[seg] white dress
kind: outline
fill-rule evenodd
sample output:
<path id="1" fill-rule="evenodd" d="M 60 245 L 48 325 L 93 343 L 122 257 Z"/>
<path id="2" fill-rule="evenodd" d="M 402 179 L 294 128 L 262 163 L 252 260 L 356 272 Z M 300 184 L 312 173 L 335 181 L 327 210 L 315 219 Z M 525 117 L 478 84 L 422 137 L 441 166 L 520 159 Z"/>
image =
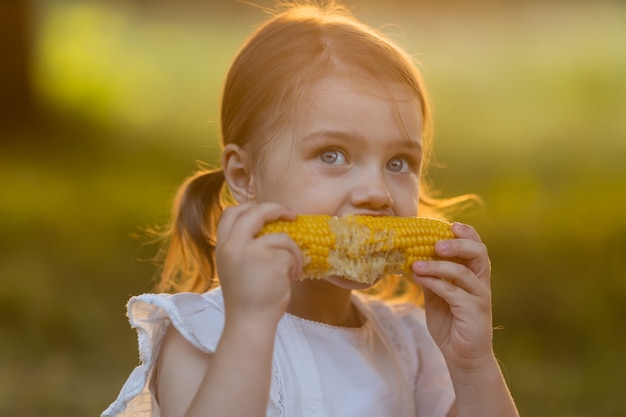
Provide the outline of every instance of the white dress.
<path id="1" fill-rule="evenodd" d="M 273 356 L 273 371 L 267 417 L 332 417 L 336 416 L 383 417 L 445 417 L 454 399 L 454 392 L 444 358 L 427 331 L 423 309 L 410 304 L 389 304 L 354 292 L 353 301 L 365 321 L 363 327 L 355 329 L 327 325 L 306 320 L 285 313 L 278 325 Z M 224 309 L 221 289 L 216 289 L 206 293 L 146 294 L 131 298 L 127 305 L 130 324 L 138 331 L 140 363 L 131 373 L 114 402 L 102 413 L 101 417 L 124 416 L 145 417 L 161 416 L 154 394 L 153 374 L 160 346 L 168 326 L 173 325 L 185 339 L 201 351 L 214 353 L 224 325 Z"/>

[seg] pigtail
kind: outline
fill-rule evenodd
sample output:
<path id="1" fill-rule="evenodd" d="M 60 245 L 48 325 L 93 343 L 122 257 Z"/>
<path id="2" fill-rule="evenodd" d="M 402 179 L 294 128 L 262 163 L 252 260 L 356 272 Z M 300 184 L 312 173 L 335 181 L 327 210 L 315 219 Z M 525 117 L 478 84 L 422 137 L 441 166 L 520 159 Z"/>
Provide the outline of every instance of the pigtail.
<path id="1" fill-rule="evenodd" d="M 224 205 L 222 195 L 222 191 L 225 178 L 222 169 L 212 171 L 206 170 L 197 172 L 185 181 L 179 189 L 175 199 L 171 223 L 169 228 L 164 235 L 165 241 L 161 252 L 162 264 L 161 276 L 156 287 L 157 292 L 181 291 L 203 292 L 217 285 L 217 278 L 215 258 L 217 227 Z"/>

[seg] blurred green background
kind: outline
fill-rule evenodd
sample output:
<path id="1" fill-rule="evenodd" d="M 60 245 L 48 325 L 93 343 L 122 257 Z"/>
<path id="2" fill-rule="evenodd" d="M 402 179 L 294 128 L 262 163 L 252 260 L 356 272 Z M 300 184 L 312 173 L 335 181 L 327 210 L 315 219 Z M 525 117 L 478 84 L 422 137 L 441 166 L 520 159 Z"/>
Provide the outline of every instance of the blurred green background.
<path id="1" fill-rule="evenodd" d="M 137 360 L 135 335 L 126 322 L 124 306 L 129 296 L 151 290 L 156 268 L 150 261 L 157 248 L 146 240 L 143 229 L 166 222 L 176 186 L 202 162 L 216 163 L 219 91 L 228 65 L 242 40 L 265 16 L 259 9 L 236 1 L 47 1 L 7 0 L 0 5 L 0 185 L 0 416 L 97 416 L 115 397 Z M 364 1 L 347 2 L 367 24 L 384 28 L 421 61 L 435 106 L 437 166 L 431 174 L 445 197 L 474 191 L 482 196 L 486 206 L 459 219 L 476 225 L 490 249 L 493 267 L 494 324 L 503 327 L 495 332 L 495 347 L 523 416 L 568 417 L 626 415 L 623 394 L 626 384 L 626 164 L 626 3 L 622 1 Z M 272 2 L 257 0 L 256 5 L 271 6 Z"/>

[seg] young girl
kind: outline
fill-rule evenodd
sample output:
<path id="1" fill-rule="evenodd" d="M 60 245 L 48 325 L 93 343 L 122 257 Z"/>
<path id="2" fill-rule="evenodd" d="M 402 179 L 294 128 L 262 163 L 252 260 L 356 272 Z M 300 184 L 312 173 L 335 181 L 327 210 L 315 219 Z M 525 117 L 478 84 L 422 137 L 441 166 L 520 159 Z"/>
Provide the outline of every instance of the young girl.
<path id="1" fill-rule="evenodd" d="M 224 88 L 221 115 L 223 143 L 221 170 L 200 172 L 188 180 L 180 190 L 171 227 L 160 290 L 174 290 L 174 294 L 145 294 L 128 301 L 129 322 L 138 330 L 141 362 L 103 416 L 377 416 L 452 416 L 505 417 L 518 415 L 492 351 L 490 264 L 486 249 L 473 227 L 454 223 L 455 239 L 437 242 L 436 251 L 442 260 L 413 263 L 411 282 L 382 280 L 373 288 L 381 293 L 397 293 L 399 289 L 424 288 L 424 309 L 414 303 L 386 301 L 360 291 L 368 287 L 337 276 L 300 280 L 303 262 L 299 247 L 285 233 L 256 237 L 264 224 L 278 219 L 293 220 L 297 214 L 416 216 L 437 215 L 435 201 L 428 197 L 424 177 L 431 141 L 431 112 L 422 79 L 408 55 L 378 32 L 355 20 L 342 7 L 294 5 L 271 18 L 249 38 L 232 64 Z M 223 182 L 235 203 L 222 211 Z"/>

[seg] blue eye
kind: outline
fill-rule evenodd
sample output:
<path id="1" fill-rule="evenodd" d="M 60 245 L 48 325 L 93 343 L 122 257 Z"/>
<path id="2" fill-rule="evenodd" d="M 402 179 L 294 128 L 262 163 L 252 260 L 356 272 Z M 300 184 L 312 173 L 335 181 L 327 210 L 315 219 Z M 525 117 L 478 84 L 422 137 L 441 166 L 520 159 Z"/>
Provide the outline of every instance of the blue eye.
<path id="1" fill-rule="evenodd" d="M 321 161 L 327 164 L 332 165 L 342 165 L 346 163 L 346 158 L 342 151 L 335 150 L 329 150 L 321 153 L 319 157 Z"/>

